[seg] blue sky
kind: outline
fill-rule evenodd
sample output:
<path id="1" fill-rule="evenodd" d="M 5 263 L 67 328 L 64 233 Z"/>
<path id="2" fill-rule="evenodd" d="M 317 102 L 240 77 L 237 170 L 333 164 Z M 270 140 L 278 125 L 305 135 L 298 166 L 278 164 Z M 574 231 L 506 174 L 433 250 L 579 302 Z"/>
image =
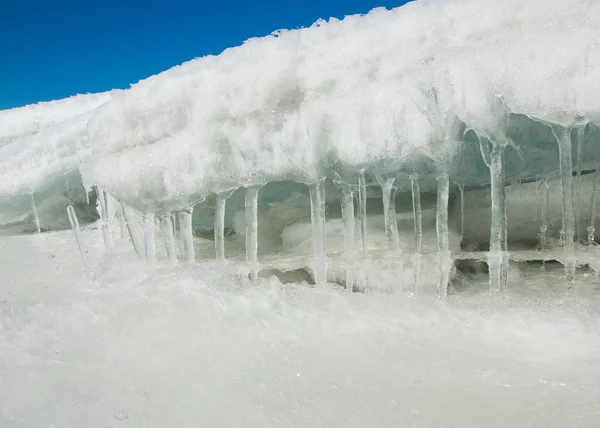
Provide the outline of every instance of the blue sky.
<path id="1" fill-rule="evenodd" d="M 98 92 L 116 88 L 124 88 L 144 78 L 196 57 L 219 53 L 228 47 L 239 45 L 247 38 L 266 35 L 277 29 L 307 27 L 319 18 L 342 17 L 349 14 L 364 13 L 375 7 L 382 6 L 390 8 L 405 4 L 404 0 L 259 0 L 253 1 L 231 0 L 212 1 L 172 0 L 168 1 L 144 0 L 0 0 L 0 109 L 10 108 L 36 102 L 62 98 L 79 93 Z"/>

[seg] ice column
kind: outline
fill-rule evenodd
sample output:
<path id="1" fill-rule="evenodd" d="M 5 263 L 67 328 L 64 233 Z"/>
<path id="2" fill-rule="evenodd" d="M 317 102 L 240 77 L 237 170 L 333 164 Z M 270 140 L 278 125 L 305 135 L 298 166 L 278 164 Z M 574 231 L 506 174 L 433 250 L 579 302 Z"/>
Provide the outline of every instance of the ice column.
<path id="1" fill-rule="evenodd" d="M 588 235 L 587 237 L 589 245 L 594 245 L 595 241 L 595 230 L 596 214 L 597 198 L 597 194 L 599 190 L 600 184 L 600 169 L 597 169 L 595 173 L 595 178 L 593 186 L 591 198 L 590 213 L 590 223 L 587 229 Z"/>
<path id="2" fill-rule="evenodd" d="M 226 206 L 226 202 L 233 192 L 233 190 L 222 192 L 217 193 L 216 198 L 215 223 L 214 230 L 216 260 L 225 260 L 224 235 L 225 216 Z"/>
<path id="3" fill-rule="evenodd" d="M 83 262 L 84 268 L 88 269 L 85 256 L 81 241 L 80 228 L 78 220 L 74 209 L 72 205 L 69 205 L 66 209 L 70 224 L 74 233 L 75 237 L 81 257 Z"/>
<path id="4" fill-rule="evenodd" d="M 443 172 L 438 176 L 436 218 L 436 228 L 438 244 L 438 264 L 440 271 L 440 280 L 438 284 L 438 295 L 441 300 L 445 300 L 447 293 L 447 289 L 450 275 L 451 265 L 451 258 L 449 248 L 448 225 L 448 210 L 449 188 L 449 178 L 447 172 Z"/>
<path id="5" fill-rule="evenodd" d="M 311 205 L 311 219 L 313 239 L 313 257 L 314 255 L 313 268 L 316 287 L 321 288 L 325 287 L 327 278 L 326 277 L 327 264 L 326 260 L 325 249 L 325 198 L 324 179 L 320 179 L 315 182 L 308 185 Z"/>
<path id="6" fill-rule="evenodd" d="M 167 214 L 161 217 L 161 226 L 164 244 L 166 249 L 167 259 L 171 262 L 175 262 L 176 260 L 175 240 L 174 235 L 173 223 L 170 214 Z"/>
<path id="7" fill-rule="evenodd" d="M 144 239 L 138 223 L 136 220 L 136 216 L 132 208 L 122 206 L 122 210 L 124 219 L 135 250 L 139 258 L 145 257 L 146 253 Z"/>
<path id="8" fill-rule="evenodd" d="M 144 218 L 144 235 L 145 239 L 146 259 L 149 263 L 154 263 L 156 259 L 155 234 L 155 213 L 144 213 L 143 220 Z"/>
<path id="9" fill-rule="evenodd" d="M 460 234 L 460 242 L 462 245 L 464 238 L 464 225 L 465 211 L 464 190 L 464 184 L 460 184 L 459 186 L 460 196 L 460 210 L 461 216 L 460 221 L 461 225 Z"/>
<path id="10" fill-rule="evenodd" d="M 490 152 L 490 142 L 486 139 L 480 140 L 480 147 L 483 158 L 490 171 L 491 191 L 491 220 L 490 243 L 490 250 L 488 254 L 489 275 L 490 281 L 490 291 L 495 294 L 505 291 L 508 272 L 507 237 L 506 195 L 505 191 L 503 157 L 504 153 L 504 147 L 500 144 L 493 144 Z"/>
<path id="11" fill-rule="evenodd" d="M 108 213 L 106 201 L 106 193 L 96 186 L 95 187 L 98 201 L 100 205 L 100 213 L 101 217 L 102 229 L 103 236 L 105 248 L 106 253 L 109 253 L 111 248 L 111 240 L 110 229 L 108 219 Z"/>
<path id="12" fill-rule="evenodd" d="M 570 129 L 560 125 L 552 124 L 551 129 L 558 142 L 560 163 L 560 174 L 562 194 L 563 231 L 564 231 L 565 270 L 568 290 L 572 288 L 575 274 L 575 248 L 574 244 L 575 228 L 573 190 L 572 161 L 572 147 Z"/>
<path id="13" fill-rule="evenodd" d="M 420 195 L 420 188 L 417 176 L 411 176 L 411 185 L 414 223 L 415 239 L 415 253 L 413 257 L 414 285 L 415 292 L 417 291 L 420 283 L 422 255 L 422 243 L 423 239 L 422 224 L 422 215 Z"/>
<path id="14" fill-rule="evenodd" d="M 253 186 L 246 187 L 245 202 L 246 242 L 246 259 L 250 266 L 250 272 L 249 276 L 251 280 L 256 280 L 258 277 L 258 195 L 261 185 L 255 185 Z"/>
<path id="15" fill-rule="evenodd" d="M 194 244 L 193 239 L 192 217 L 193 207 L 189 207 L 182 210 L 178 212 L 180 232 L 182 244 L 182 248 L 183 258 L 184 262 L 188 264 L 193 264 L 195 260 Z"/>
<path id="16" fill-rule="evenodd" d="M 576 239 L 578 243 L 580 240 L 580 229 L 581 225 L 580 223 L 581 215 L 580 210 L 581 212 L 581 183 L 582 161 L 582 150 L 584 142 L 584 136 L 585 126 L 581 125 L 577 127 L 577 163 L 576 172 L 577 178 L 575 184 L 575 202 L 574 207 Z"/>
<path id="17" fill-rule="evenodd" d="M 355 235 L 354 193 L 349 185 L 342 183 L 336 183 L 339 189 L 343 223 L 344 223 L 345 254 L 348 265 L 346 269 L 346 289 L 352 293 L 355 281 L 355 268 L 354 264 L 356 252 Z"/>
<path id="18" fill-rule="evenodd" d="M 399 250 L 399 235 L 396 216 L 395 205 L 395 199 L 396 191 L 393 187 L 395 179 L 391 178 L 386 180 L 380 176 L 376 176 L 382 190 L 382 195 L 384 215 L 384 224 L 389 247 L 393 251 L 395 252 Z"/>
<path id="19" fill-rule="evenodd" d="M 364 290 L 368 289 L 368 245 L 367 222 L 367 191 L 366 186 L 365 169 L 360 169 L 358 181 L 359 182 L 358 189 L 358 214 L 360 225 L 360 234 L 362 249 L 362 269 L 360 281 L 360 287 Z"/>
<path id="20" fill-rule="evenodd" d="M 34 216 L 34 221 L 36 228 L 37 234 L 41 233 L 41 228 L 40 221 L 35 201 L 33 193 L 30 193 L 31 202 L 31 206 Z"/>
<path id="21" fill-rule="evenodd" d="M 540 248 L 543 250 L 547 248 L 547 235 L 548 227 L 547 223 L 548 201 L 548 179 L 544 178 L 540 184 L 541 192 L 541 203 L 540 226 L 540 236 L 539 234 Z"/>

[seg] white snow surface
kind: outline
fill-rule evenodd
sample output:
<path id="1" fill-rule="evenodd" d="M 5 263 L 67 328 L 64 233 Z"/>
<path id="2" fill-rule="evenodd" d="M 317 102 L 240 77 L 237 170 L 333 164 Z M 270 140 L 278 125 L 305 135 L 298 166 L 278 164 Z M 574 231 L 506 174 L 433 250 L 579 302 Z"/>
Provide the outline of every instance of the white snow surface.
<path id="1" fill-rule="evenodd" d="M 520 427 L 595 427 L 600 417 L 600 330 L 596 282 L 583 277 L 578 298 L 564 300 L 564 283 L 556 270 L 529 270 L 518 284 L 511 284 L 508 297 L 491 303 L 476 290 L 485 290 L 487 280 L 443 305 L 433 300 L 395 294 L 349 294 L 337 287 L 318 292 L 304 284 L 284 285 L 272 277 L 251 286 L 236 264 L 209 262 L 189 268 L 160 265 L 155 270 L 136 260 L 128 242 L 118 242 L 111 257 L 102 258 L 101 230 L 84 229 L 83 242 L 94 270 L 84 274 L 70 231 L 6 237 L 0 244 L 0 308 L 0 427 L 98 427 L 326 427 Z"/>
<path id="2" fill-rule="evenodd" d="M 292 178 L 307 182 L 328 173 L 331 165 L 378 168 L 382 161 L 395 171 L 416 156 L 430 158 L 438 169 L 445 169 L 458 147 L 460 123 L 499 143 L 506 141 L 506 112 L 520 113 L 548 122 L 570 125 L 584 121 L 600 122 L 600 4 L 593 0 L 505 0 L 501 2 L 422 0 L 392 10 L 376 9 L 365 15 L 319 21 L 307 29 L 278 31 L 266 37 L 252 39 L 217 56 L 198 58 L 137 83 L 125 92 L 107 93 L 0 112 L 0 139 L 38 132 L 39 138 L 18 139 L 19 149 L 6 149 L 1 159 L 0 194 L 34 188 L 41 176 L 84 163 L 86 184 L 99 184 L 120 200 L 134 204 L 142 199 L 172 203 L 183 195 L 202 195 L 250 183 Z M 36 162 L 23 159 L 37 156 L 45 143 L 50 154 Z M 71 125 L 64 124 L 65 118 L 78 116 Z M 80 116 L 95 108 L 92 119 Z M 87 122 L 87 131 L 75 124 Z M 41 129 L 62 122 L 59 128 Z"/>

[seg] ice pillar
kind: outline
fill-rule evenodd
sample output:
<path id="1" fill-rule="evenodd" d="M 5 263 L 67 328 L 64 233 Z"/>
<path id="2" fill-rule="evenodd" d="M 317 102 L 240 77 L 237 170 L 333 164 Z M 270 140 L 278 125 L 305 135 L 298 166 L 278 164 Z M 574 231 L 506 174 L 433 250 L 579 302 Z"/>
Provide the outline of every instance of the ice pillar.
<path id="1" fill-rule="evenodd" d="M 443 172 L 438 176 L 437 193 L 436 222 L 436 227 L 438 246 L 438 264 L 440 271 L 440 279 L 438 285 L 438 296 L 441 300 L 445 300 L 447 296 L 447 291 L 451 268 L 451 257 L 449 249 L 448 218 L 449 182 L 449 178 L 447 172 Z"/>
<path id="2" fill-rule="evenodd" d="M 574 206 L 575 226 L 576 239 L 578 243 L 580 241 L 581 215 L 581 183 L 582 161 L 582 152 L 584 141 L 584 137 L 585 125 L 581 125 L 577 127 L 577 158 L 575 190 L 575 202 Z"/>
<path id="3" fill-rule="evenodd" d="M 145 250 L 146 260 L 151 263 L 154 263 L 156 259 L 155 234 L 155 213 L 144 213 L 143 217 L 144 223 L 144 228 Z"/>
<path id="4" fill-rule="evenodd" d="M 313 255 L 314 259 L 313 264 L 315 283 L 318 288 L 323 288 L 326 284 L 326 273 L 327 265 L 325 251 L 325 198 L 324 179 L 321 179 L 308 185 L 311 205 L 311 218 L 313 241 Z"/>
<path id="5" fill-rule="evenodd" d="M 38 234 L 41 233 L 41 228 L 40 221 L 36 204 L 33 193 L 30 193 L 31 204 L 31 208 L 34 215 L 34 223 Z"/>
<path id="6" fill-rule="evenodd" d="M 102 231 L 105 248 L 106 253 L 109 253 L 111 248 L 111 237 L 109 224 L 108 213 L 106 198 L 106 193 L 97 186 L 95 186 L 97 197 L 100 207 L 100 212 L 102 228 Z"/>
<path id="7" fill-rule="evenodd" d="M 345 184 L 338 184 L 339 189 L 343 223 L 344 223 L 344 236 L 346 261 L 348 265 L 346 269 L 346 289 L 352 293 L 355 281 L 355 269 L 354 262 L 356 253 L 354 199 L 354 193 L 351 188 L 351 187 Z"/>
<path id="8" fill-rule="evenodd" d="M 465 211 L 464 190 L 464 184 L 460 184 L 459 186 L 460 196 L 460 211 L 461 215 L 460 220 L 460 242 L 462 246 L 462 244 L 464 240 L 464 227 Z"/>
<path id="9" fill-rule="evenodd" d="M 488 260 L 490 284 L 490 292 L 497 294 L 505 290 L 508 273 L 507 237 L 506 195 L 505 191 L 503 157 L 504 153 L 504 146 L 497 144 L 492 144 L 492 150 L 490 151 L 490 142 L 484 138 L 480 143 L 480 147 L 483 158 L 490 171 L 491 191 L 491 215 L 490 248 L 488 255 Z"/>
<path id="10" fill-rule="evenodd" d="M 226 201 L 233 192 L 234 191 L 217 192 L 216 199 L 215 219 L 214 232 L 215 246 L 216 260 L 225 260 L 224 236 Z"/>
<path id="11" fill-rule="evenodd" d="M 388 241 L 389 248 L 395 252 L 399 250 L 399 235 L 396 216 L 395 201 L 396 190 L 393 186 L 395 179 L 391 178 L 386 180 L 379 176 L 378 175 L 377 179 L 381 187 L 384 213 L 384 222 L 385 230 Z"/>
<path id="12" fill-rule="evenodd" d="M 548 204 L 548 179 L 544 178 L 540 184 L 541 194 L 540 224 L 540 229 L 539 240 L 540 248 L 543 250 L 547 248 L 547 236 L 548 226 L 547 222 Z"/>
<path id="13" fill-rule="evenodd" d="M 167 258 L 170 262 L 175 262 L 176 260 L 175 240 L 172 220 L 170 213 L 161 217 L 161 224 L 162 234 L 166 252 Z"/>
<path id="14" fill-rule="evenodd" d="M 361 170 L 359 176 L 358 202 L 359 206 L 358 213 L 360 224 L 360 231 L 363 254 L 366 258 L 368 246 L 367 229 L 367 200 L 366 183 L 365 174 L 364 170 Z"/>
<path id="15" fill-rule="evenodd" d="M 587 229 L 588 235 L 587 237 L 589 246 L 595 244 L 595 230 L 596 214 L 597 198 L 597 194 L 599 190 L 600 184 L 600 169 L 597 169 L 595 173 L 595 178 L 593 186 L 591 198 L 590 215 L 590 221 L 589 225 Z"/>
<path id="16" fill-rule="evenodd" d="M 79 223 L 74 209 L 72 205 L 69 205 L 66 210 L 70 224 L 74 233 L 75 237 L 84 267 L 87 269 L 87 265 L 81 239 Z"/>
<path id="17" fill-rule="evenodd" d="M 411 185 L 414 223 L 415 239 L 415 253 L 413 256 L 414 289 L 415 291 L 417 291 L 420 283 L 422 255 L 422 243 L 423 239 L 422 224 L 422 215 L 420 195 L 420 188 L 417 176 L 411 176 Z"/>
<path id="18" fill-rule="evenodd" d="M 552 124 L 551 128 L 554 135 L 557 140 L 559 148 L 560 170 L 560 174 L 562 193 L 562 205 L 563 221 L 565 262 L 565 270 L 567 285 L 567 289 L 572 289 L 575 273 L 575 247 L 574 243 L 575 229 L 573 187 L 572 164 L 572 146 L 570 129 L 560 125 Z"/>
<path id="19" fill-rule="evenodd" d="M 144 239 L 138 223 L 136 220 L 136 216 L 132 208 L 122 206 L 122 210 L 125 221 L 132 243 L 137 254 L 139 258 L 145 257 L 146 253 Z"/>
<path id="20" fill-rule="evenodd" d="M 245 201 L 246 243 L 246 259 L 250 266 L 250 272 L 249 276 L 251 280 L 256 280 L 258 277 L 258 196 L 260 185 L 255 185 L 253 186 L 246 187 Z"/>
<path id="21" fill-rule="evenodd" d="M 184 262 L 188 264 L 193 264 L 195 260 L 194 243 L 193 238 L 192 217 L 193 207 L 189 207 L 182 210 L 178 212 L 180 232 L 181 237 L 183 258 Z"/>

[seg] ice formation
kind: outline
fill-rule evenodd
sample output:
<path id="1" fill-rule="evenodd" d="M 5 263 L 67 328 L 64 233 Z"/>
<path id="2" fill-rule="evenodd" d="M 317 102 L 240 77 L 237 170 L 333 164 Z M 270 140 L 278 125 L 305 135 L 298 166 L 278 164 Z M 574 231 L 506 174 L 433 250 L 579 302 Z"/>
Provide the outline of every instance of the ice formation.
<path id="1" fill-rule="evenodd" d="M 142 81 L 125 90 L 0 112 L 0 194 L 9 199 L 24 192 L 34 198 L 48 178 L 79 168 L 86 189 L 96 185 L 106 246 L 110 251 L 114 215 L 121 213 L 137 253 L 152 262 L 157 256 L 155 237 L 156 220 L 160 220 L 168 260 L 176 259 L 172 217 L 176 213 L 182 258 L 189 264 L 196 259 L 194 219 L 212 218 L 216 258 L 226 260 L 226 227 L 245 237 L 243 244 L 251 278 L 258 278 L 260 267 L 261 235 L 277 230 L 280 250 L 294 228 L 304 231 L 301 222 L 262 224 L 263 211 L 294 205 L 286 186 L 293 181 L 309 186 L 299 194 L 310 209 L 312 249 L 311 274 L 318 287 L 325 284 L 339 267 L 341 281 L 348 289 L 375 287 L 376 281 L 364 274 L 367 265 L 391 257 L 389 263 L 400 271 L 410 265 L 415 290 L 423 280 L 423 257 L 437 269 L 437 292 L 444 298 L 456 258 L 484 258 L 489 265 L 491 289 L 500 292 L 506 287 L 510 258 L 558 259 L 565 265 L 567 281 L 572 282 L 576 265 L 586 262 L 584 241 L 594 244 L 598 180 L 594 175 L 591 194 L 582 190 L 591 172 L 600 168 L 600 38 L 600 3 L 591 0 L 482 2 L 473 0 L 447 2 L 421 0 L 393 10 L 375 9 L 366 15 L 319 21 L 309 28 L 276 32 L 267 37 L 252 39 L 217 56 L 199 58 Z M 541 188 L 538 223 L 521 235 L 511 234 L 513 187 L 521 194 Z M 480 254 L 458 254 L 479 231 L 469 219 L 477 208 L 486 210 L 487 230 L 478 240 Z M 560 228 L 548 227 L 557 211 L 550 208 L 549 180 L 560 183 Z M 382 203 L 384 242 L 379 245 L 379 229 L 370 225 L 372 200 Z M 332 209 L 340 210 L 342 243 L 328 238 Z M 510 254 L 510 243 L 534 233 L 529 254 Z M 432 195 L 435 214 L 433 223 L 424 222 L 423 196 Z M 238 213 L 244 213 L 244 232 L 231 223 Z M 407 211 L 413 233 L 401 227 Z M 276 182 L 272 198 L 265 198 L 263 191 Z M 483 208 L 469 202 L 478 195 Z M 516 222 L 531 214 L 519 211 Z M 435 234 L 436 245 L 430 249 L 431 232 Z M 551 234 L 561 236 L 560 242 L 551 241 Z M 237 189 L 245 189 L 241 203 Z M 407 206 L 398 202 L 406 195 Z M 335 265 L 343 248 L 342 262 Z"/>

